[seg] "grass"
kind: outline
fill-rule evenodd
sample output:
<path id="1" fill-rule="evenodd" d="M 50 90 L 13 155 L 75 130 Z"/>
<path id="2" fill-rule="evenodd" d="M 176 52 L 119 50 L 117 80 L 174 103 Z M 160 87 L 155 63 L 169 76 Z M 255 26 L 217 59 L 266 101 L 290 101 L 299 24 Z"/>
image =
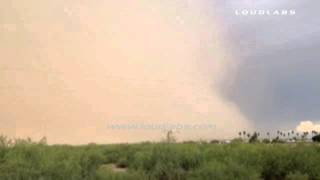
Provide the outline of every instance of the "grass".
<path id="1" fill-rule="evenodd" d="M 221 180 L 231 180 L 235 179 L 244 180 L 266 179 L 275 180 L 279 179 L 298 180 L 308 179 L 315 180 L 320 179 L 320 146 L 315 143 L 279 144 L 268 144 L 260 143 L 250 144 L 246 143 L 214 144 L 189 143 L 181 144 L 152 143 L 111 145 L 93 145 L 95 144 L 81 146 L 53 145 L 49 146 L 42 142 L 36 143 L 29 140 L 20 140 L 16 142 L 9 142 L 2 139 L 0 146 L 0 179 L 3 180 Z M 121 168 L 115 172 L 113 167 Z M 125 167 L 125 171 L 120 169 Z"/>

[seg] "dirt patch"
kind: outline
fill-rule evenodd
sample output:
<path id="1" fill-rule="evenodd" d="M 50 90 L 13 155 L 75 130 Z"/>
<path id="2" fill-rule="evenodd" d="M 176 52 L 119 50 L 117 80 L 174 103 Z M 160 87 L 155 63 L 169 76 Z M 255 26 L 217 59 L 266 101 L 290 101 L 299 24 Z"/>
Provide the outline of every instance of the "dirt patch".
<path id="1" fill-rule="evenodd" d="M 128 169 L 124 167 L 119 167 L 115 164 L 111 163 L 112 164 L 105 164 L 100 167 L 101 168 L 111 170 L 113 172 L 127 172 Z"/>

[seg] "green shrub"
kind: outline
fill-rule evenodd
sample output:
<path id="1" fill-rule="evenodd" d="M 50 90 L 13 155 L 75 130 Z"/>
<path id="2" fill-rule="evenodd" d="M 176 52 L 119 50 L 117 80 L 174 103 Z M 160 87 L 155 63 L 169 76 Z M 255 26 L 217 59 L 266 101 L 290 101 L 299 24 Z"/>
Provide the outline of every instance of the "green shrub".
<path id="1" fill-rule="evenodd" d="M 299 172 L 295 172 L 293 173 L 289 173 L 286 177 L 285 179 L 288 180 L 309 180 L 309 176 L 305 174 L 303 174 Z"/>
<path id="2" fill-rule="evenodd" d="M 196 143 L 177 144 L 171 143 L 150 143 L 126 145 L 97 145 L 93 144 L 82 146 L 78 146 L 56 145 L 50 146 L 43 142 L 39 143 L 28 140 L 19 140 L 11 142 L 3 138 L 0 148 L 0 180 L 108 180 L 113 179 L 118 180 L 146 180 L 200 180 L 213 179 L 217 180 L 222 179 L 226 180 L 237 179 L 271 179 L 309 179 L 313 180 L 320 179 L 320 146 L 317 144 L 306 143 L 284 144 L 275 143 L 271 144 L 257 143 L 206 144 Z M 116 165 L 125 169 L 111 169 Z"/>

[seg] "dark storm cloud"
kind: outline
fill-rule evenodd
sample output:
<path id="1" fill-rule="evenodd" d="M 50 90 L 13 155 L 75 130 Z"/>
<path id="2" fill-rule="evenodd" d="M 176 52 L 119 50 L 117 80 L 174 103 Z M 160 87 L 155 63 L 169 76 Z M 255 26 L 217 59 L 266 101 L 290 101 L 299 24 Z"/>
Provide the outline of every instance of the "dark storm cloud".
<path id="1" fill-rule="evenodd" d="M 320 114 L 318 110 L 320 106 L 320 24 L 319 12 L 320 2 L 316 1 L 289 1 L 267 2 L 258 4 L 251 1 L 239 1 L 235 3 L 231 1 L 214 3 L 217 9 L 216 13 L 220 16 L 225 23 L 229 37 L 229 42 L 233 49 L 235 56 L 235 61 L 241 61 L 237 74 L 229 79 L 230 83 L 223 88 L 223 90 L 227 98 L 236 103 L 242 112 L 259 127 L 267 127 L 271 128 L 280 127 L 293 128 L 299 121 L 306 120 L 320 120 Z M 234 10 L 239 8 L 276 9 L 296 9 L 296 16 L 238 16 L 234 15 Z"/>

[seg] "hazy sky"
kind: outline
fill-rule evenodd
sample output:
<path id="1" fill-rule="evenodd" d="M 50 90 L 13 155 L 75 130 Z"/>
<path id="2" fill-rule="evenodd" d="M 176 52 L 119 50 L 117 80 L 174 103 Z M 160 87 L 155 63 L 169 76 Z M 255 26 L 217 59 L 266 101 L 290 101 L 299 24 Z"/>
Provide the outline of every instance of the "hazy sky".
<path id="1" fill-rule="evenodd" d="M 110 128 L 109 124 L 141 124 L 158 125 L 163 123 L 176 124 L 213 124 L 214 128 L 186 130 L 180 130 L 176 133 L 179 139 L 203 139 L 226 138 L 234 136 L 241 130 L 250 130 L 263 127 L 274 128 L 295 128 L 300 121 L 310 120 L 315 123 L 320 119 L 318 111 L 320 93 L 318 64 L 320 41 L 318 33 L 320 29 L 317 10 L 318 2 L 306 3 L 295 1 L 236 1 L 192 1 L 172 0 L 150 1 L 146 0 L 136 1 L 125 0 L 121 1 L 110 0 L 102 1 L 39 1 L 31 0 L 9 1 L 1 1 L 0 16 L 0 133 L 16 137 L 31 137 L 37 139 L 45 135 L 51 143 L 78 143 L 97 142 L 102 143 L 159 140 L 165 136 L 165 131 L 147 129 L 115 130 Z M 295 8 L 298 14 L 293 17 L 239 17 L 234 15 L 234 8 Z"/>

